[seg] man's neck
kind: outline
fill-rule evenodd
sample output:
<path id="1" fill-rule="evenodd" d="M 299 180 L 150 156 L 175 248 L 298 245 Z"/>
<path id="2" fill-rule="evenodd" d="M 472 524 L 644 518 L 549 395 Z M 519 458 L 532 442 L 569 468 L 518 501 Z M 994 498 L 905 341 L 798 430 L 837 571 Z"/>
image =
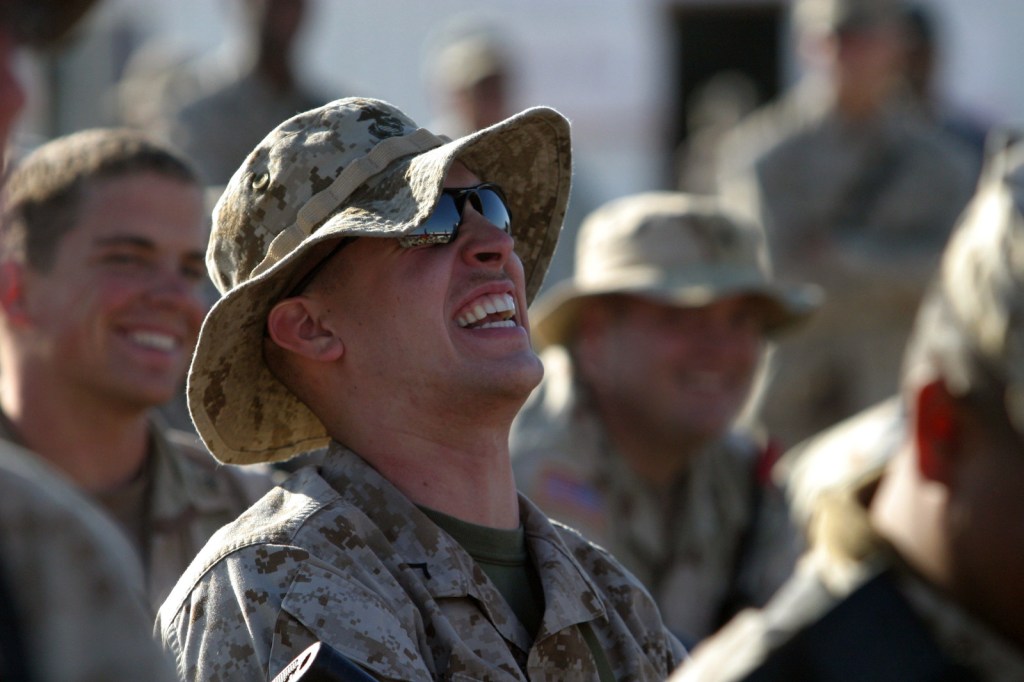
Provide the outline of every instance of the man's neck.
<path id="1" fill-rule="evenodd" d="M 515 528 L 519 525 L 517 496 L 508 448 L 508 435 L 511 415 L 503 428 L 492 424 L 454 416 L 446 422 L 433 424 L 431 428 L 395 419 L 395 412 L 385 411 L 384 421 L 373 425 L 374 415 L 354 420 L 333 435 L 361 456 L 416 504 L 433 509 L 470 523 L 497 528 Z M 395 425 L 405 423 L 409 428 L 398 429 Z"/>
<path id="2" fill-rule="evenodd" d="M 98 400 L 72 396 L 58 390 L 49 390 L 26 382 L 19 388 L 6 381 L 0 394 L 0 404 L 20 443 L 57 468 L 88 493 L 108 491 L 129 482 L 138 472 L 145 461 L 148 450 L 149 428 L 148 413 L 144 410 L 114 409 Z"/>

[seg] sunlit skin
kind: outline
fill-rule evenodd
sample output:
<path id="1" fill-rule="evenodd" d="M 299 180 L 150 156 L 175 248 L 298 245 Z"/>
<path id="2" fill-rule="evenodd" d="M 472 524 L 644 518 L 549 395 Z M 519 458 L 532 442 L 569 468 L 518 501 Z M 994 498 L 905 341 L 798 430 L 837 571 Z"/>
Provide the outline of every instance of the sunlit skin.
<path id="1" fill-rule="evenodd" d="M 679 307 L 636 296 L 591 301 L 589 310 L 583 311 L 575 352 L 580 373 L 593 396 L 602 421 L 617 448 L 640 475 L 656 483 L 670 483 L 702 446 L 724 434 L 746 402 L 763 352 L 763 323 L 758 304 L 751 298 L 729 297 L 699 308 Z"/>
<path id="2" fill-rule="evenodd" d="M 148 410 L 172 398 L 184 377 L 205 311 L 200 291 L 205 275 L 204 253 L 206 238 L 203 197 L 199 187 L 149 172 L 99 181 L 86 190 L 76 224 L 57 245 L 55 263 L 48 273 L 9 263 L 4 268 L 4 355 L 0 383 L 3 408 L 29 446 L 46 457 L 64 458 L 86 488 L 111 482 L 99 471 L 118 459 L 109 454 L 90 458 L 81 454 L 93 443 L 112 437 L 134 456 L 124 458 L 122 475 L 127 477 L 145 456 Z"/>
<path id="3" fill-rule="evenodd" d="M 271 313 L 267 328 L 277 344 L 295 351 L 294 368 L 310 385 L 317 412 L 334 437 L 364 457 L 416 502 L 474 523 L 510 528 L 518 525 L 518 511 L 508 452 L 508 433 L 512 419 L 544 372 L 529 340 L 523 267 L 514 250 L 513 237 L 487 221 L 467 203 L 458 238 L 449 244 L 404 249 L 396 239 L 359 238 L 337 253 L 301 296 L 283 301 Z M 468 305 L 487 295 L 511 295 L 517 311 L 512 326 L 492 328 L 461 327 L 457 319 Z M 446 177 L 444 187 L 459 188 L 479 185 L 481 180 L 457 163 Z"/>

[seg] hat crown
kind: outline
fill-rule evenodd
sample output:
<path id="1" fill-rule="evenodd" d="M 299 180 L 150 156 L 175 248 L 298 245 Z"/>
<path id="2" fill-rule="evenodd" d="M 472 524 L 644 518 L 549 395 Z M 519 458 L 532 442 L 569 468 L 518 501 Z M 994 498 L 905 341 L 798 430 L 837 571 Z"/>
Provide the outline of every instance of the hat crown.
<path id="1" fill-rule="evenodd" d="M 300 114 L 283 122 L 263 139 L 229 181 L 214 210 L 208 262 L 211 277 L 220 291 L 224 292 L 249 279 L 258 265 L 264 260 L 274 239 L 297 221 L 301 209 L 316 195 L 331 186 L 340 173 L 354 161 L 365 156 L 384 139 L 412 134 L 417 130 L 416 124 L 398 109 L 382 101 L 349 97 Z M 329 217 L 329 213 L 319 218 L 321 223 Z"/>
<path id="2" fill-rule="evenodd" d="M 727 270 L 746 272 L 758 279 L 767 278 L 767 262 L 759 229 L 723 213 L 717 201 L 709 197 L 698 197 L 671 192 L 648 192 L 614 201 L 592 214 L 581 228 L 577 250 L 576 282 L 582 287 L 621 279 L 626 284 L 631 278 L 623 274 L 658 276 L 668 280 L 681 273 L 692 278 L 695 274 Z"/>
<path id="3" fill-rule="evenodd" d="M 975 196 L 965 211 L 944 255 L 939 277 L 940 290 L 952 309 L 959 333 L 966 337 L 968 352 L 977 353 L 984 364 L 1005 385 L 1009 398 L 1020 393 L 1018 409 L 1010 406 L 1010 413 L 1019 412 L 1017 428 L 1024 428 L 1024 145 L 1018 144 L 1000 152 L 992 160 Z"/>

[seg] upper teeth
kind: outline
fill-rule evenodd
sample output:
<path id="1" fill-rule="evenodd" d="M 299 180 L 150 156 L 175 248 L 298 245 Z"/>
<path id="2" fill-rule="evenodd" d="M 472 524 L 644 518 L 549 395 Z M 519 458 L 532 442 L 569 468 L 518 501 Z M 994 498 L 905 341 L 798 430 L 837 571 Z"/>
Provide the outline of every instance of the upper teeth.
<path id="1" fill-rule="evenodd" d="M 132 339 L 140 345 L 167 351 L 174 350 L 177 345 L 175 338 L 169 335 L 152 332 L 133 332 Z"/>
<path id="2" fill-rule="evenodd" d="M 510 294 L 495 294 L 482 296 L 461 312 L 456 321 L 460 327 L 467 327 L 483 319 L 489 315 L 496 314 L 501 316 L 500 321 L 491 321 L 480 327 L 503 326 L 515 326 L 510 320 L 515 314 L 515 300 Z"/>

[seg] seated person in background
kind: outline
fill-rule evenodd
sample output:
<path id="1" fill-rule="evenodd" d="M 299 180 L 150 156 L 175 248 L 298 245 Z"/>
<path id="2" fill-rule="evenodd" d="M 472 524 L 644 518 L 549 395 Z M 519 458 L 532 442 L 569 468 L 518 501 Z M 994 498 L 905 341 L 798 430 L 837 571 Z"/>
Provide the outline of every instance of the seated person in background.
<path id="1" fill-rule="evenodd" d="M 648 192 L 613 200 L 590 215 L 580 231 L 574 277 L 543 295 L 532 310 L 535 344 L 544 347 L 545 378 L 514 422 L 511 441 L 513 467 L 520 490 L 554 518 L 578 530 L 622 561 L 652 592 L 670 629 L 686 642 L 705 638 L 739 607 L 764 602 L 789 574 L 799 548 L 778 495 L 766 475 L 774 456 L 769 441 L 734 425 L 748 400 L 769 339 L 803 319 L 814 309 L 816 291 L 810 287 L 779 287 L 768 276 L 760 230 L 728 213 L 714 198 L 671 192 Z"/>
<path id="2" fill-rule="evenodd" d="M 535 108 L 453 142 L 434 135 L 385 102 L 352 97 L 300 114 L 280 124 L 248 157 L 216 206 L 208 265 L 223 295 L 206 317 L 190 373 L 188 401 L 200 435 L 218 458 L 231 464 L 280 460 L 327 445 L 321 465 L 304 467 L 211 540 L 161 608 L 157 630 L 187 679 L 270 679 L 319 640 L 380 680 L 664 679 L 684 653 L 641 584 L 608 554 L 547 517 L 515 489 L 508 449 L 510 423 L 544 371 L 530 344 L 527 305 L 540 286 L 564 216 L 571 181 L 569 123 L 553 109 Z"/>
<path id="3" fill-rule="evenodd" d="M 811 547 L 794 576 L 762 611 L 745 611 L 700 648 L 671 680 L 1024 680 L 1024 399 L 1024 190 L 1024 146 L 1010 147 L 993 161 L 945 250 L 941 267 L 924 300 L 908 346 L 902 380 L 906 425 L 897 451 L 845 486 L 819 497 L 812 515 Z"/>
<path id="4" fill-rule="evenodd" d="M 135 131 L 124 129 L 94 129 L 59 138 L 41 146 L 14 166 L 5 188 L 5 226 L 0 252 L 0 438 L 25 446 L 68 477 L 117 519 L 141 558 L 154 611 L 207 539 L 273 486 L 267 472 L 219 466 L 194 436 L 166 428 L 153 410 L 175 394 L 189 362 L 205 309 L 200 294 L 208 229 L 202 189 L 187 162 Z"/>

